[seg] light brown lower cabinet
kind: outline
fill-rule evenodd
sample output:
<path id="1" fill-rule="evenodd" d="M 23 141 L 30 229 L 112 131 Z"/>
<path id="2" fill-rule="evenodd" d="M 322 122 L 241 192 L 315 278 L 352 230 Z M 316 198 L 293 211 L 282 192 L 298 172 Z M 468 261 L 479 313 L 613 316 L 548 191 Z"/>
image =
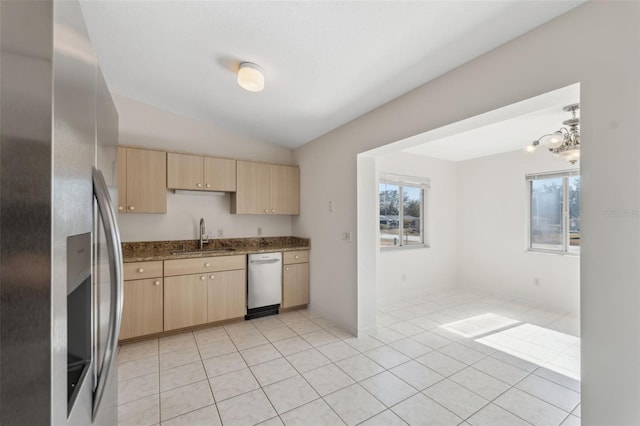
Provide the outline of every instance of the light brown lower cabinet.
<path id="1" fill-rule="evenodd" d="M 122 322 L 119 339 L 126 339 L 156 333 L 163 331 L 163 282 L 162 278 L 154 278 L 150 279 L 130 280 L 124 282 L 124 296 Z"/>
<path id="2" fill-rule="evenodd" d="M 286 308 L 309 304 L 309 263 L 297 263 L 295 264 L 285 264 L 283 267 L 283 284 L 282 307 Z"/>
<path id="3" fill-rule="evenodd" d="M 164 286 L 164 330 L 167 331 L 202 324 L 207 322 L 207 296 L 208 278 L 207 274 L 192 274 L 190 275 L 184 275 L 165 277 Z"/>
<path id="4" fill-rule="evenodd" d="M 246 313 L 246 255 L 241 255 L 169 260 L 164 262 L 165 283 L 164 298 L 164 330 L 168 331 L 213 322 L 243 317 Z"/>
<path id="5" fill-rule="evenodd" d="M 240 270 L 226 271 L 209 274 L 208 281 L 208 292 L 207 296 L 208 306 L 208 321 L 210 322 L 241 317 L 246 314 L 246 270 Z"/>
<path id="6" fill-rule="evenodd" d="M 130 263 L 125 264 L 124 300 L 123 315 L 120 340 L 200 325 L 212 322 L 241 318 L 246 314 L 246 255 L 234 255 L 230 256 L 209 257 Z M 304 250 L 283 252 L 282 308 L 298 307 L 309 304 L 309 250 Z M 165 278 L 152 278 L 159 275 Z"/>

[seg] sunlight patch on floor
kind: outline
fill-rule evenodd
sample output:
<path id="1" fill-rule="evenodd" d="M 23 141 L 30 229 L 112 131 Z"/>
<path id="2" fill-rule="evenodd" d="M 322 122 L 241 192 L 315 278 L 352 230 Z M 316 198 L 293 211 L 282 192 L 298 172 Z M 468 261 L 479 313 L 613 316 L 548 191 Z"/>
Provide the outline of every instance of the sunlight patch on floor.
<path id="1" fill-rule="evenodd" d="M 530 324 L 524 324 L 477 339 L 478 342 L 554 371 L 580 381 L 580 338 Z"/>
<path id="2" fill-rule="evenodd" d="M 491 313 L 487 313 L 483 314 L 461 320 L 441 325 L 440 327 L 446 330 L 465 337 L 470 338 L 486 334 L 519 323 L 519 321 L 511 318 Z"/>

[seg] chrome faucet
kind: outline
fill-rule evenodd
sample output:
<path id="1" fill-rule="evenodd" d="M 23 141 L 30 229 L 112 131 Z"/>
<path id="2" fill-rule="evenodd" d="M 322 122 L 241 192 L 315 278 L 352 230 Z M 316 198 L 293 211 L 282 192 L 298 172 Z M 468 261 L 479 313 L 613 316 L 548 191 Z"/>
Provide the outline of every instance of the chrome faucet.
<path id="1" fill-rule="evenodd" d="M 204 244 L 208 244 L 209 242 L 206 235 L 206 230 L 204 218 L 200 218 L 200 250 L 204 250 L 203 249 Z"/>

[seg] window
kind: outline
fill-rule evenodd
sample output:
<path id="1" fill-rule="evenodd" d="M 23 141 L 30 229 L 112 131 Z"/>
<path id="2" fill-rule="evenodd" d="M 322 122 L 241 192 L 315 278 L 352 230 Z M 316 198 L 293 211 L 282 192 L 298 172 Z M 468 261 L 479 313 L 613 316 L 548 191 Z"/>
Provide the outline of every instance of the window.
<path id="1" fill-rule="evenodd" d="M 380 178 L 379 189 L 379 214 L 380 246 L 384 248 L 390 247 L 425 246 L 425 207 L 426 193 L 429 187 L 429 180 L 420 178 L 386 175 Z"/>
<path id="2" fill-rule="evenodd" d="M 580 180 L 579 171 L 569 171 L 546 174 L 527 175 L 530 205 L 529 216 L 529 250 L 534 251 L 565 253 L 580 253 Z"/>

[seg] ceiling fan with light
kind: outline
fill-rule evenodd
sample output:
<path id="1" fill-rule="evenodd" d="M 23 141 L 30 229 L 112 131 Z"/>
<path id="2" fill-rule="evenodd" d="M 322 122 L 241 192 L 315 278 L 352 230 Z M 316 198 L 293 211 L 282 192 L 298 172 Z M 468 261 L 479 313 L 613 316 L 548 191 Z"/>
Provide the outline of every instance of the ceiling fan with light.
<path id="1" fill-rule="evenodd" d="M 525 154 L 533 154 L 541 144 L 546 146 L 549 151 L 572 164 L 574 164 L 580 159 L 580 144 L 579 121 L 576 112 L 580 107 L 579 102 L 562 107 L 564 111 L 571 112 L 573 116 L 569 119 L 562 122 L 567 127 L 563 127 L 552 133 L 543 135 L 524 148 Z"/>

